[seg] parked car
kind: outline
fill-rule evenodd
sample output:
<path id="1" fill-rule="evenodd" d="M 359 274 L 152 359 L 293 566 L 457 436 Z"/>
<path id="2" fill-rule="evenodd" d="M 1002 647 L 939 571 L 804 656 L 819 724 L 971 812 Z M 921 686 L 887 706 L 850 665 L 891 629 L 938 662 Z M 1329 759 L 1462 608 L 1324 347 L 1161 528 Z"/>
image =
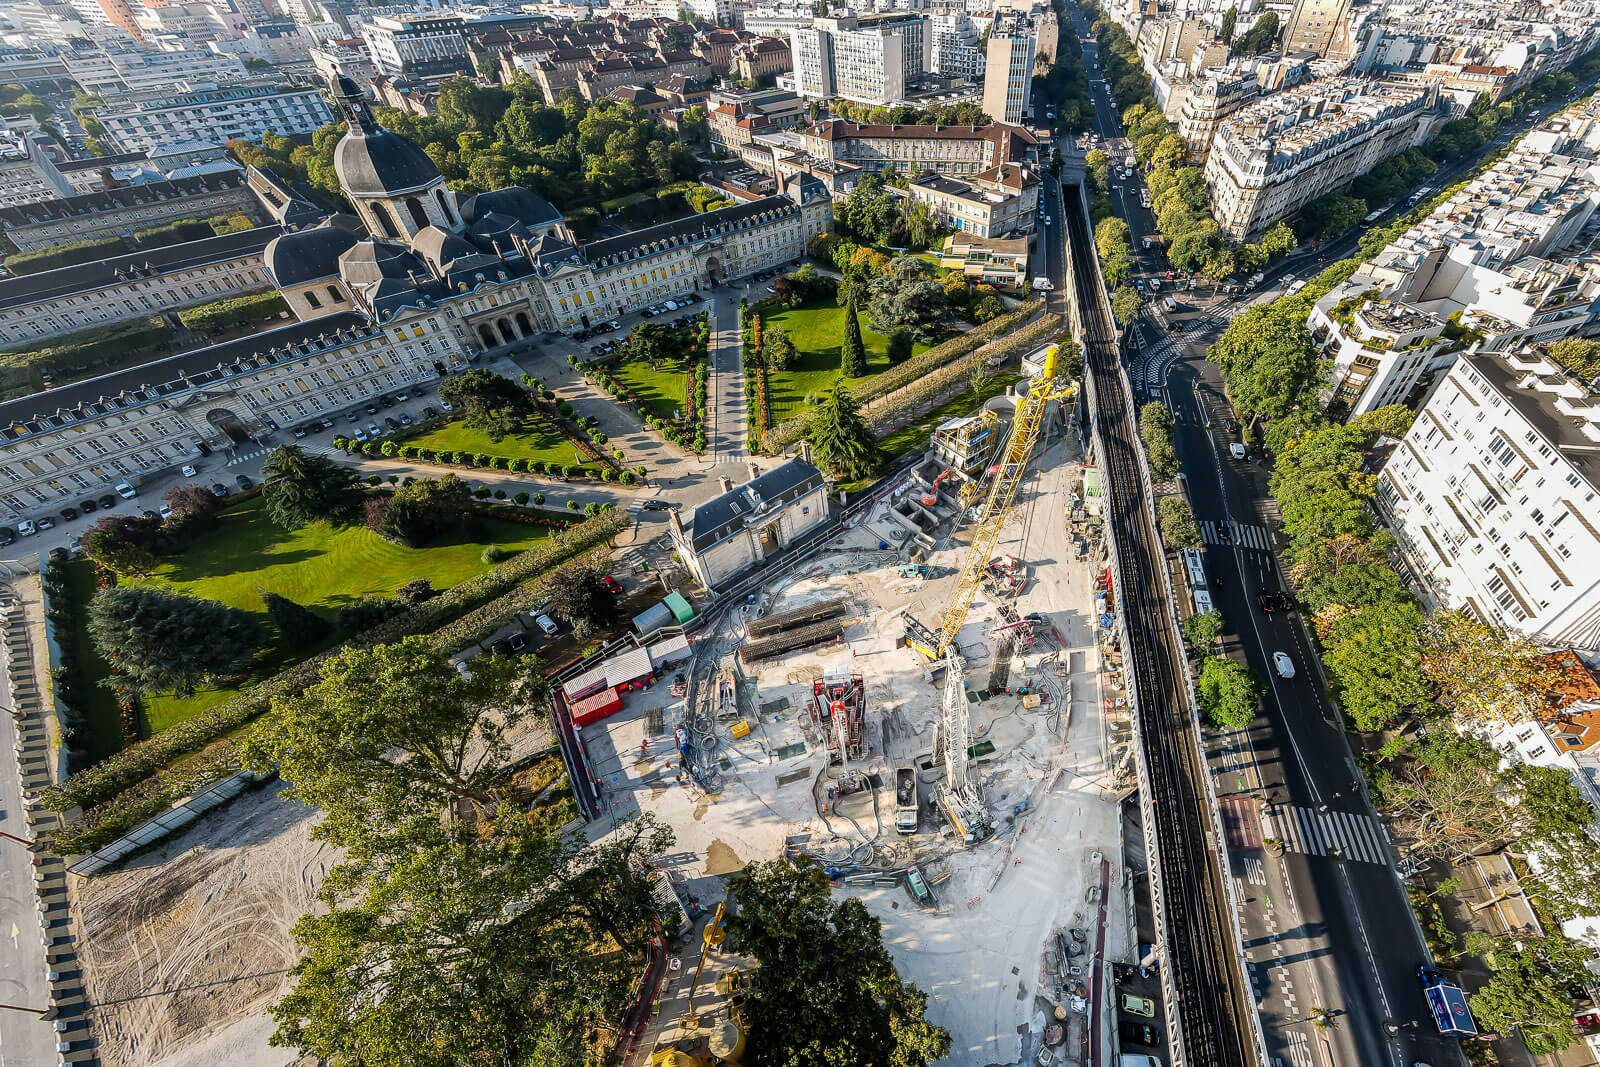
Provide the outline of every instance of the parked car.
<path id="1" fill-rule="evenodd" d="M 181 472 L 184 477 L 193 477 L 197 475 L 197 470 L 195 466 L 191 464 L 186 464 L 181 467 Z"/>
<path id="2" fill-rule="evenodd" d="M 489 646 L 489 652 L 493 655 L 508 656 L 512 654 L 510 643 L 504 639 L 493 641 Z"/>
<path id="3" fill-rule="evenodd" d="M 399 421 L 392 417 L 384 417 L 384 423 L 391 432 L 398 430 L 401 427 Z"/>
<path id="4" fill-rule="evenodd" d="M 307 436 L 307 430 L 302 426 L 294 428 L 293 435 L 296 439 L 302 439 Z"/>
<path id="5" fill-rule="evenodd" d="M 60 515 L 64 521 L 72 521 L 79 517 L 78 510 L 70 506 L 62 509 Z"/>
<path id="6" fill-rule="evenodd" d="M 379 396 L 379 404 L 384 408 L 389 408 L 393 406 L 395 402 L 393 399 L 387 396 Z"/>
<path id="7" fill-rule="evenodd" d="M 1155 1046 L 1158 1042 L 1158 1035 L 1156 1029 L 1150 1024 L 1125 1021 L 1119 1024 L 1118 1031 L 1120 1037 L 1124 1043 L 1148 1046 Z"/>
<path id="8" fill-rule="evenodd" d="M 607 575 L 601 579 L 603 585 L 608 591 L 614 595 L 621 595 L 624 591 L 622 586 L 613 576 Z"/>
<path id="9" fill-rule="evenodd" d="M 395 403 L 401 403 L 407 401 L 409 398 L 409 394 L 403 392 L 395 394 L 394 399 Z"/>
<path id="10" fill-rule="evenodd" d="M 325 430 L 332 429 L 335 425 L 332 419 L 326 417 L 321 420 L 321 428 Z"/>
<path id="11" fill-rule="evenodd" d="M 375 438 L 382 436 L 382 432 L 376 423 L 374 422 L 368 424 L 366 428 L 369 437 Z"/>
<path id="12" fill-rule="evenodd" d="M 83 499 L 78 506 L 80 512 L 86 515 L 94 512 L 99 508 L 94 499 Z"/>
<path id="13" fill-rule="evenodd" d="M 402 412 L 399 416 L 399 422 L 404 426 L 410 426 L 413 422 L 412 418 L 406 413 Z"/>
<path id="14" fill-rule="evenodd" d="M 657 499 L 645 500 L 641 506 L 644 511 L 665 511 L 671 509 L 671 505 L 666 501 Z"/>
<path id="15" fill-rule="evenodd" d="M 172 516 L 173 510 L 170 504 L 164 502 L 160 505 L 159 512 L 160 518 L 164 521 Z"/>
<path id="16" fill-rule="evenodd" d="M 353 410 L 348 413 L 347 420 L 352 423 L 358 423 L 361 416 L 359 411 Z"/>
<path id="17" fill-rule="evenodd" d="M 236 483 L 241 491 L 245 491 L 251 489 L 253 484 L 252 480 L 246 475 L 241 474 L 236 476 Z"/>
<path id="18" fill-rule="evenodd" d="M 1124 1011 L 1147 1018 L 1155 1018 L 1155 1003 L 1150 998 L 1124 993 L 1121 998 L 1121 1004 Z"/>
<path id="19" fill-rule="evenodd" d="M 231 492 L 227 486 L 220 482 L 212 484 L 211 490 L 214 495 L 220 498 L 227 497 Z"/>
<path id="20" fill-rule="evenodd" d="M 527 651 L 529 646 L 526 634 L 519 632 L 512 635 L 507 639 L 507 643 L 512 654 L 520 655 Z"/>
<path id="21" fill-rule="evenodd" d="M 376 403 L 373 403 L 366 406 L 365 413 L 369 416 L 373 416 L 377 414 L 378 410 Z"/>
<path id="22" fill-rule="evenodd" d="M 18 523 L 17 531 L 22 536 L 33 536 L 37 531 L 36 523 L 32 520 L 23 520 Z"/>
<path id="23" fill-rule="evenodd" d="M 364 444 L 369 438 L 365 430 L 358 427 L 352 434 L 353 439 Z"/>
<path id="24" fill-rule="evenodd" d="M 55 525 L 55 521 L 47 516 L 38 520 L 37 526 L 40 531 L 53 529 Z"/>
<path id="25" fill-rule="evenodd" d="M 559 628 L 556 622 L 548 615 L 541 614 L 535 620 L 540 629 L 547 635 L 553 636 L 559 633 Z"/>
<path id="26" fill-rule="evenodd" d="M 0 547 L 7 546 L 15 543 L 18 539 L 17 533 L 9 527 L 0 527 Z"/>
<path id="27" fill-rule="evenodd" d="M 431 406 L 428 406 L 423 409 L 423 417 L 430 419 L 437 417 L 439 413 L 437 409 Z"/>

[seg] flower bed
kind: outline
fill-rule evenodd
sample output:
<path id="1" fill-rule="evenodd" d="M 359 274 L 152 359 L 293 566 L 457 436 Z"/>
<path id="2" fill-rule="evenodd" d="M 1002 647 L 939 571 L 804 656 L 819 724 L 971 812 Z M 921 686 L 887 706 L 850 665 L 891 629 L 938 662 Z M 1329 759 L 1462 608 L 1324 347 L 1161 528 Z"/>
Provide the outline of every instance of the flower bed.
<path id="1" fill-rule="evenodd" d="M 130 805 L 142 811 L 146 794 L 164 796 L 167 804 L 189 792 L 186 768 L 173 767 L 174 762 L 204 748 L 264 713 L 274 697 L 303 690 L 318 680 L 322 663 L 345 645 L 365 647 L 395 641 L 411 634 L 432 632 L 510 592 L 529 579 L 609 541 L 632 522 L 624 510 L 610 509 L 495 567 L 348 639 L 344 644 L 309 658 L 263 681 L 233 699 L 120 752 L 41 792 L 44 804 L 61 813 L 80 806 L 90 810 L 63 834 L 61 849 L 74 851 L 99 846 L 84 835 L 88 828 L 116 823 L 116 829 L 97 833 L 93 840 L 103 844 L 146 816 L 129 814 Z M 124 793 L 131 795 L 128 804 L 116 803 Z M 146 782 L 159 775 L 166 786 Z M 140 793 L 129 792 L 146 781 Z"/>

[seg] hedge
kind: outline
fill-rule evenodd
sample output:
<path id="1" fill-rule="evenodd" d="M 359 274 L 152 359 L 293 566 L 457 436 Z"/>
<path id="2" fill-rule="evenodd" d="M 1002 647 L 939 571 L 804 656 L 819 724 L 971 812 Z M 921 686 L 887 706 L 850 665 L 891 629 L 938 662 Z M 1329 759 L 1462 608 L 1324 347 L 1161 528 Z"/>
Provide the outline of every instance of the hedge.
<path id="1" fill-rule="evenodd" d="M 16 275 L 37 273 L 104 259 L 130 251 L 130 243 L 120 236 L 76 241 L 16 254 L 6 259 L 6 268 Z"/>
<path id="2" fill-rule="evenodd" d="M 0 366 L 29 367 L 42 364 L 49 367 L 69 371 L 113 358 L 125 359 L 130 351 L 152 347 L 171 338 L 172 329 L 160 315 L 148 318 L 127 320 L 58 337 L 49 345 L 39 348 L 10 349 L 0 353 Z"/>
<path id="3" fill-rule="evenodd" d="M 209 220 L 185 219 L 156 225 L 135 231 L 133 235 L 136 245 L 141 249 L 152 249 L 214 237 L 218 234 Z"/>
<path id="4" fill-rule="evenodd" d="M 1022 327 L 1042 306 L 1042 300 L 1026 303 L 1017 310 L 948 340 L 851 388 L 848 392 L 856 402 L 863 406 L 931 376 L 953 362 L 981 348 L 986 350 L 984 358 L 993 360 L 1000 352 L 1008 356 L 1016 351 L 1005 335 Z M 763 438 L 763 448 L 770 453 L 780 452 L 806 436 L 814 411 L 804 411 L 767 431 Z M 1060 319 L 1052 314 L 1039 321 L 1055 323 L 1040 336 L 1031 326 L 1018 332 L 1018 337 L 1039 338 L 1038 343 L 1060 329 Z M 1003 339 L 1001 343 L 991 344 L 997 338 Z"/>
<path id="5" fill-rule="evenodd" d="M 226 298 L 178 311 L 178 317 L 185 327 L 200 333 L 208 333 L 235 326 L 261 321 L 276 316 L 289 308 L 279 291 L 268 289 Z"/>
<path id="6" fill-rule="evenodd" d="M 623 509 L 612 509 L 561 533 L 485 572 L 356 635 L 336 647 L 287 668 L 219 706 L 123 750 L 41 792 L 43 802 L 57 812 L 103 805 L 153 775 L 162 774 L 176 759 L 199 750 L 262 714 L 275 696 L 298 692 L 318 681 L 321 664 L 344 646 L 369 646 L 396 641 L 408 635 L 429 632 L 505 594 L 533 576 L 611 539 L 632 521 Z M 113 814 L 88 812 L 83 819 L 93 817 L 96 825 Z M 139 820 L 117 815 L 118 824 L 124 828 Z M 170 799 L 186 795 L 177 791 Z M 120 830 L 103 839 L 112 840 Z"/>

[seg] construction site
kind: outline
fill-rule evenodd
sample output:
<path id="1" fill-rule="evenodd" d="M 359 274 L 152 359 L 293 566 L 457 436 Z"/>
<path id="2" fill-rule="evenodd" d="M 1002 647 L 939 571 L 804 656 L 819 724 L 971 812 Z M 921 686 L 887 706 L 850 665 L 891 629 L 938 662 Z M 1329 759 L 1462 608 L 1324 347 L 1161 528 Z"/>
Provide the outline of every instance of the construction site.
<path id="1" fill-rule="evenodd" d="M 1109 967 L 1133 961 L 1132 900 L 1117 810 L 1133 779 L 1104 560 L 1096 471 L 1084 465 L 1071 384 L 1054 378 L 1052 357 L 1010 397 L 996 398 L 981 415 L 940 425 L 925 461 L 885 487 L 826 545 L 723 611 L 694 636 L 691 655 L 667 681 L 621 694 L 618 711 L 582 726 L 579 737 L 608 809 L 593 832 L 645 810 L 676 829 L 677 852 L 664 859 L 661 892 L 688 920 L 632 1044 L 629 1062 L 688 1065 L 738 1061 L 739 974 L 747 967 L 719 923 L 727 876 L 754 860 L 806 856 L 825 868 L 838 894 L 858 896 L 878 918 L 901 975 L 929 993 L 929 1019 L 952 1032 L 951 1065 L 1110 1063 Z"/>

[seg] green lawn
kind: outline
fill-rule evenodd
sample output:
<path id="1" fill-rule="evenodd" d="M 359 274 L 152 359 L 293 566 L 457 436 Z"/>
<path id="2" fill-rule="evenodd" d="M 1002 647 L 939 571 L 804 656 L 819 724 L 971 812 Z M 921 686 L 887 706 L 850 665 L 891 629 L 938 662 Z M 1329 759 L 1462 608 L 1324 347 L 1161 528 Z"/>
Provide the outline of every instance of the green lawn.
<path id="1" fill-rule="evenodd" d="M 687 367 L 687 359 L 659 359 L 654 370 L 646 361 L 623 358 L 606 365 L 604 371 L 640 398 L 649 412 L 664 420 L 671 420 L 677 412 L 684 408 Z"/>
<path id="2" fill-rule="evenodd" d="M 261 605 L 258 588 L 266 589 L 306 605 L 332 620 L 340 606 L 369 595 L 389 595 L 411 580 L 428 578 L 436 589 L 445 589 L 487 569 L 480 557 L 485 546 L 493 543 L 513 552 L 528 548 L 548 535 L 548 528 L 489 520 L 478 537 L 462 531 L 449 541 L 413 551 L 390 543 L 361 526 L 330 527 L 322 524 L 287 532 L 266 519 L 259 496 L 225 511 L 223 527 L 161 566 L 146 582 L 223 602 L 256 613 L 267 626 L 270 637 L 248 682 L 263 677 L 338 640 L 331 634 L 322 647 L 282 649 Z M 156 733 L 236 695 L 238 687 L 204 688 L 191 697 L 151 696 L 144 700 L 149 732 Z"/>
<path id="3" fill-rule="evenodd" d="M 763 332 L 771 326 L 781 326 L 790 336 L 800 353 L 800 358 L 788 370 L 768 372 L 770 417 L 775 425 L 798 414 L 806 407 L 806 396 L 813 394 L 820 396 L 828 392 L 838 378 L 844 327 L 844 310 L 830 300 L 762 313 Z M 871 328 L 868 316 L 863 312 L 859 317 L 863 340 L 868 353 L 868 377 L 888 369 L 887 337 Z M 919 353 L 929 346 L 914 345 L 913 354 Z"/>
<path id="4" fill-rule="evenodd" d="M 88 606 L 96 591 L 94 568 L 91 561 L 82 558 L 51 565 L 63 574 L 69 596 L 76 606 L 75 623 L 70 634 L 59 635 L 63 644 L 71 648 L 74 660 L 76 704 L 87 721 L 87 735 L 75 737 L 75 746 L 86 751 L 89 764 L 95 762 L 121 749 L 125 743 L 120 712 L 112 691 L 102 684 L 109 675 L 109 666 L 100 655 L 88 633 Z"/>
<path id="5" fill-rule="evenodd" d="M 880 440 L 879 444 L 884 454 L 883 467 L 888 468 L 908 453 L 928 446 L 933 430 L 940 424 L 950 419 L 971 414 L 992 397 L 1003 394 L 1007 387 L 1023 379 L 1020 373 L 1001 373 L 986 379 L 982 384 L 977 398 L 968 390 Z M 875 477 L 839 487 L 852 495 L 867 487 L 874 481 Z"/>
<path id="6" fill-rule="evenodd" d="M 461 451 L 556 463 L 562 466 L 586 462 L 573 443 L 542 417 L 534 416 L 524 420 L 522 432 L 506 436 L 498 442 L 492 441 L 484 431 L 465 426 L 460 419 L 451 420 L 438 428 L 415 437 L 404 439 L 401 444 L 442 451 Z"/>

